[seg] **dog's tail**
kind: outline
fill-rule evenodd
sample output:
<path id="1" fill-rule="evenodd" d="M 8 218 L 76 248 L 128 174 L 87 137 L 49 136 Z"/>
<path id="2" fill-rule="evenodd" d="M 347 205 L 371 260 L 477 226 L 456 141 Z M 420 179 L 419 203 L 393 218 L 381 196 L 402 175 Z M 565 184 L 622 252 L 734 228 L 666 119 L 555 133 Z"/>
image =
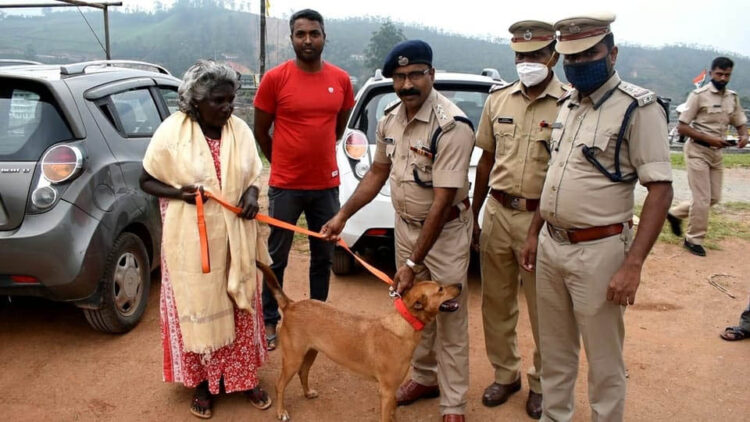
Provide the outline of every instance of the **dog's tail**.
<path id="1" fill-rule="evenodd" d="M 256 260 L 256 266 L 264 275 L 264 282 L 271 290 L 273 295 L 277 302 L 280 309 L 284 310 L 289 304 L 293 302 L 283 291 L 274 273 L 270 267 Z"/>

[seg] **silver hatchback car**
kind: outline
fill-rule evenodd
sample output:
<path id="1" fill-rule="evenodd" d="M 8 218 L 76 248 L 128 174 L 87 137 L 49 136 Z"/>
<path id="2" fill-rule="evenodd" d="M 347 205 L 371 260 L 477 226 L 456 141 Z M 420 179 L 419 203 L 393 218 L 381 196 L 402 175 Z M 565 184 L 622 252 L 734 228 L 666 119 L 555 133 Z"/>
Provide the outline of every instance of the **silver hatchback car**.
<path id="1" fill-rule="evenodd" d="M 139 190 L 138 179 L 142 170 L 142 159 L 152 135 L 161 122 L 176 109 L 179 80 L 159 66 L 141 62 L 102 61 L 62 65 L 32 64 L 0 67 L 0 296 L 38 296 L 72 303 L 82 308 L 90 325 L 101 332 L 125 333 L 137 324 L 145 310 L 150 284 L 150 272 L 159 262 L 161 224 L 157 200 Z"/>

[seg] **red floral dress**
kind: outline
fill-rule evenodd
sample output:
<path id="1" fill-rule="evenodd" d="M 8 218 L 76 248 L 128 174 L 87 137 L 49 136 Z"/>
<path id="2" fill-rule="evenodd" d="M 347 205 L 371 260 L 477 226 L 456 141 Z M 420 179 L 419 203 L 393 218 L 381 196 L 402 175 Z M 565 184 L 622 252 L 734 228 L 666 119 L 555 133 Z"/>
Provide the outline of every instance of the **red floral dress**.
<path id="1" fill-rule="evenodd" d="M 184 351 L 178 316 L 166 261 L 162 253 L 161 264 L 162 279 L 160 301 L 161 336 L 163 349 L 163 378 L 165 382 L 179 382 L 190 388 L 194 388 L 203 381 L 208 380 L 210 393 L 218 394 L 222 377 L 226 393 L 249 390 L 258 385 L 257 371 L 268 357 L 260 294 L 255 295 L 255 315 L 238 308 L 234 309 L 235 331 L 235 342 L 212 353 L 208 359 L 202 359 L 202 355 Z M 221 185 L 220 139 L 206 138 L 211 152 L 219 182 Z M 165 216 L 168 200 L 160 199 L 161 217 Z M 261 291 L 261 280 L 260 275 L 257 280 L 257 292 Z"/>

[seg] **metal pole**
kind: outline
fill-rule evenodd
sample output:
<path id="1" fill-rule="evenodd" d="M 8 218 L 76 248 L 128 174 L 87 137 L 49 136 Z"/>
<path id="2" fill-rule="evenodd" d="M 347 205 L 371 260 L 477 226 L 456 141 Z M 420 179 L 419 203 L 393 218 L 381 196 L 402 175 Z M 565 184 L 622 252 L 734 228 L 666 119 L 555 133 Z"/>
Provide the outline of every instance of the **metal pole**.
<path id="1" fill-rule="evenodd" d="M 265 57 L 266 35 L 266 5 L 265 0 L 260 0 L 260 6 L 261 4 L 260 13 L 260 53 L 259 57 L 260 65 L 260 79 L 261 81 L 265 73 Z"/>
<path id="2" fill-rule="evenodd" d="M 109 29 L 109 23 L 108 6 L 104 6 L 103 10 L 104 20 L 105 41 L 105 45 L 106 59 L 109 60 L 111 59 L 110 32 Z"/>

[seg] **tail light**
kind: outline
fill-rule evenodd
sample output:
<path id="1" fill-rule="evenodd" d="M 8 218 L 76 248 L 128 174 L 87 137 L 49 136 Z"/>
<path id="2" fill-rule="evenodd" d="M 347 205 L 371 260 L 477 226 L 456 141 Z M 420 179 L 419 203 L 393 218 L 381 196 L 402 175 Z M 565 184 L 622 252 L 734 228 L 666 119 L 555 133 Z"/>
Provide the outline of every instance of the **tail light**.
<path id="1" fill-rule="evenodd" d="M 36 278 L 32 276 L 17 275 L 13 275 L 9 277 L 14 283 L 23 284 L 38 284 L 39 282 Z"/>
<path id="2" fill-rule="evenodd" d="M 40 163 L 41 173 L 31 194 L 27 212 L 33 214 L 45 212 L 52 208 L 58 201 L 69 185 L 67 182 L 71 181 L 81 173 L 84 165 L 84 156 L 79 146 L 62 144 L 51 148 L 44 154 Z"/>
<path id="3" fill-rule="evenodd" d="M 42 169 L 42 173 L 45 179 L 54 184 L 61 183 L 74 177 L 80 172 L 83 164 L 83 157 L 81 151 L 75 147 L 67 145 L 59 145 L 52 148 L 43 156 L 41 164 Z"/>
<path id="4" fill-rule="evenodd" d="M 365 134 L 356 130 L 349 133 L 344 142 L 344 149 L 346 156 L 353 160 L 360 160 L 365 157 L 368 147 L 368 141 Z"/>

